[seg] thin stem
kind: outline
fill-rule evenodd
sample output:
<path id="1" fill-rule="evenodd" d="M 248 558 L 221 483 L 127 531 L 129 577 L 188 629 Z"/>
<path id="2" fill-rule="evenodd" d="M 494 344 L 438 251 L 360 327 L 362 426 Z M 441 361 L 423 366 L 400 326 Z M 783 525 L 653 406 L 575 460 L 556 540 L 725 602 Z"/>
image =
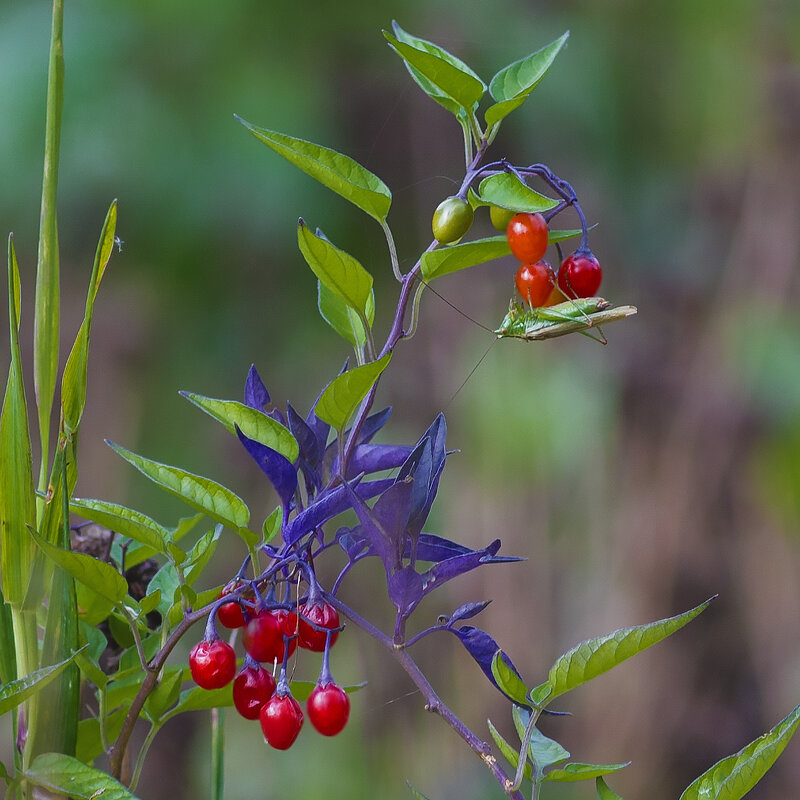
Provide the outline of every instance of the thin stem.
<path id="1" fill-rule="evenodd" d="M 129 786 L 130 791 L 135 792 L 143 767 L 145 758 L 154 739 L 162 726 L 156 724 L 152 724 L 146 735 L 141 748 L 138 754 Z"/>
<path id="2" fill-rule="evenodd" d="M 519 789 L 522 783 L 524 775 L 524 770 L 528 760 L 527 754 L 534 727 L 541 713 L 540 709 L 534 709 L 531 715 L 523 736 L 520 749 L 516 772 L 512 788 Z M 534 786 L 537 786 L 537 781 L 533 780 Z"/>
<path id="3" fill-rule="evenodd" d="M 223 800 L 224 788 L 224 717 L 220 708 L 211 708 L 211 800 Z"/>
<path id="4" fill-rule="evenodd" d="M 148 669 L 147 660 L 137 622 L 125 605 L 121 603 L 116 606 L 117 610 L 125 617 L 133 636 L 137 652 L 142 667 L 146 672 Z"/>
<path id="5" fill-rule="evenodd" d="M 402 282 L 403 276 L 400 267 L 393 235 L 387 221 L 384 219 L 380 223 L 385 235 L 387 241 L 393 273 L 398 282 Z"/>

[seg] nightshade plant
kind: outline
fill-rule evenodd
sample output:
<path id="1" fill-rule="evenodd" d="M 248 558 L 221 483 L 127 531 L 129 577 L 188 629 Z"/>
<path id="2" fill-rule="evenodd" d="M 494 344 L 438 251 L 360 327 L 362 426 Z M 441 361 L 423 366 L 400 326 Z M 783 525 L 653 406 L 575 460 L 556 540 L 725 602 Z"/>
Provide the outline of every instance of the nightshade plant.
<path id="1" fill-rule="evenodd" d="M 586 640 L 557 659 L 544 682 L 530 687 L 490 634 L 471 624 L 488 602 L 470 600 L 422 629 L 409 629 L 413 613 L 425 595 L 471 569 L 519 560 L 501 553 L 499 539 L 474 549 L 425 528 L 448 456 L 445 419 L 440 413 L 414 444 L 375 444 L 391 409 L 373 410 L 380 376 L 389 367 L 393 350 L 416 329 L 421 291 L 440 276 L 515 252 L 538 263 L 546 248 L 576 236 L 580 244 L 559 272 L 539 268 L 553 287 L 513 303 L 496 336 L 534 340 L 581 332 L 636 313 L 581 291 L 600 282 L 599 265 L 589 249 L 587 222 L 573 187 L 542 164 L 523 166 L 484 158 L 504 118 L 524 103 L 564 45 L 567 35 L 499 71 L 488 86 L 492 101 L 479 120 L 477 109 L 488 88 L 468 66 L 436 45 L 394 28 L 384 36 L 422 90 L 454 115 L 463 131 L 466 170 L 458 192 L 440 205 L 433 223 L 434 240 L 408 272 L 402 273 L 387 220 L 392 194 L 383 182 L 344 154 L 240 120 L 257 139 L 377 221 L 386 235 L 389 262 L 401 289 L 388 336 L 380 347 L 373 337 L 373 278 L 357 260 L 300 219 L 297 233 L 300 252 L 318 279 L 318 307 L 324 320 L 353 347 L 355 365 L 345 364 L 306 411 L 276 409 L 255 366 L 247 373 L 243 403 L 183 392 L 184 397 L 235 434 L 276 492 L 279 504 L 258 529 L 252 528 L 249 509 L 234 492 L 207 478 L 148 459 L 112 442 L 112 449 L 156 484 L 186 502 L 196 514 L 168 527 L 139 512 L 108 501 L 75 498 L 77 438 L 86 395 L 86 366 L 94 300 L 115 243 L 116 202 L 104 221 L 90 282 L 85 316 L 62 374 L 58 441 L 51 458 L 48 433 L 58 367 L 58 269 L 55 207 L 62 87 L 61 0 L 54 1 L 41 236 L 37 273 L 34 376 L 42 452 L 36 491 L 19 341 L 20 279 L 12 238 L 8 250 L 11 361 L 0 426 L 3 463 L 0 491 L 2 598 L 0 609 L 0 709 L 14 734 L 14 763 L 0 767 L 10 798 L 32 797 L 36 785 L 74 798 L 132 798 L 150 745 L 165 722 L 184 712 L 212 709 L 214 742 L 212 796 L 222 797 L 220 708 L 233 705 L 245 719 L 259 720 L 266 741 L 278 750 L 291 747 L 303 729 L 305 699 L 312 724 L 322 735 L 337 735 L 347 722 L 351 700 L 331 675 L 331 647 L 350 638 L 344 622 L 373 637 L 400 663 L 433 711 L 479 756 L 508 797 L 539 796 L 545 783 L 593 780 L 599 799 L 617 798 L 604 779 L 627 765 L 579 763 L 535 726 L 552 701 L 680 629 L 705 609 L 710 601 L 677 616 Z M 499 757 L 444 704 L 412 656 L 413 644 L 440 633 L 455 636 L 492 684 L 507 698 L 520 743 L 510 744 L 489 724 Z M 772 730 L 697 779 L 681 797 L 738 800 L 772 765 L 800 722 L 800 706 Z M 391 631 L 380 631 L 361 608 L 342 603 L 338 591 L 355 565 L 367 559 L 383 570 L 396 621 Z M 203 588 L 202 577 L 225 530 L 239 535 L 245 556 L 239 572 L 223 587 Z M 489 205 L 495 226 L 519 222 L 513 233 L 462 243 L 476 211 Z M 290 680 L 288 665 L 299 647 L 324 653 L 317 682 Z M 345 553 L 346 563 L 330 587 L 317 580 L 316 566 L 331 550 Z M 176 645 L 191 630 L 196 640 L 187 665 L 169 659 Z M 557 215 L 574 209 L 581 226 L 574 230 L 550 227 Z M 131 754 L 131 732 L 140 718 L 149 726 L 139 753 Z M 219 628 L 241 630 L 246 659 L 237 664 L 234 632 L 223 642 Z M 90 715 L 78 713 L 81 692 L 97 701 Z M 131 574 L 138 570 L 146 588 L 135 592 Z M 95 525 L 70 527 L 70 513 Z M 570 281 L 578 261 L 590 274 Z M 530 188 L 535 179 L 548 195 Z"/>

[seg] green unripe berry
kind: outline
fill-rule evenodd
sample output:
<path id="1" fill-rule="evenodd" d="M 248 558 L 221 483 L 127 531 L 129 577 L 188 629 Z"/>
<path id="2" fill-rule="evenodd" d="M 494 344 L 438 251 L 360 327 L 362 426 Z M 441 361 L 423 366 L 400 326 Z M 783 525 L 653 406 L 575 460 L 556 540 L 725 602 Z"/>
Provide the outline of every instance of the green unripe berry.
<path id="1" fill-rule="evenodd" d="M 473 208 L 465 201 L 455 196 L 451 196 L 442 201 L 434 212 L 432 220 L 432 229 L 435 239 L 442 244 L 447 244 L 457 241 L 468 231 L 472 224 L 474 216 Z"/>
<path id="2" fill-rule="evenodd" d="M 513 210 L 494 205 L 490 205 L 490 220 L 495 229 L 504 233 L 506 232 L 509 223 L 515 214 Z"/>

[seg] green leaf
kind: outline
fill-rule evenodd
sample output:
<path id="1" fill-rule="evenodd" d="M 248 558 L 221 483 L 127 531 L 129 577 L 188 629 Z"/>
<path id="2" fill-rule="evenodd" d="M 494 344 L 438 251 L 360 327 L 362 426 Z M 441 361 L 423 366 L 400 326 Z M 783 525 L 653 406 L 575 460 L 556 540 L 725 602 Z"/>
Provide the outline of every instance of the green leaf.
<path id="1" fill-rule="evenodd" d="M 631 762 L 601 765 L 574 762 L 566 764 L 563 768 L 553 769 L 545 775 L 543 779 L 545 781 L 562 782 L 574 782 L 592 779 L 605 775 L 614 773 L 630 765 Z"/>
<path id="2" fill-rule="evenodd" d="M 485 84 L 462 62 L 456 63 L 453 57 L 445 58 L 445 51 L 427 42 L 428 47 L 418 47 L 400 40 L 387 31 L 382 32 L 390 45 L 406 63 L 415 79 L 427 94 L 437 101 L 443 97 L 450 99 L 467 112 L 471 112 L 480 100 L 486 90 Z"/>
<path id="3" fill-rule="evenodd" d="M 262 543 L 267 544 L 280 533 L 283 520 L 283 514 L 282 507 L 278 506 L 273 511 L 264 521 L 262 528 L 263 536 Z"/>
<path id="4" fill-rule="evenodd" d="M 477 265 L 510 254 L 507 238 L 503 235 L 476 240 L 470 242 L 443 247 L 424 253 L 421 258 L 421 270 L 423 278 L 428 281 L 441 276 Z"/>
<path id="5" fill-rule="evenodd" d="M 209 605 L 217 599 L 222 588 L 218 586 L 213 588 L 197 593 L 192 608 L 199 609 Z M 183 618 L 183 612 L 180 603 L 174 603 L 169 610 L 167 617 L 167 623 L 170 628 L 179 623 Z"/>
<path id="6" fill-rule="evenodd" d="M 277 153 L 322 184 L 349 201 L 381 223 L 385 221 L 391 205 L 391 193 L 388 187 L 376 176 L 352 159 L 331 149 L 277 132 L 257 127 L 235 115 L 236 119 L 240 122 L 257 138 Z"/>
<path id="7" fill-rule="evenodd" d="M 373 278 L 354 257 L 336 247 L 324 237 L 315 235 L 301 218 L 298 224 L 298 245 L 308 265 L 322 284 L 357 312 L 366 316 L 368 303 L 372 292 Z"/>
<path id="8" fill-rule="evenodd" d="M 76 758 L 56 753 L 48 753 L 37 757 L 24 773 L 28 780 L 37 785 L 78 800 L 138 800 L 125 787 L 105 773 L 89 766 Z"/>
<path id="9" fill-rule="evenodd" d="M 184 567 L 186 582 L 189 586 L 193 586 L 202 573 L 212 557 L 216 549 L 222 530 L 222 526 L 218 524 L 215 528 L 209 531 L 198 540 L 188 555 L 188 559 Z"/>
<path id="10" fill-rule="evenodd" d="M 299 445 L 289 430 L 263 412 L 236 401 L 220 400 L 185 391 L 178 393 L 224 425 L 235 436 L 237 426 L 244 435 L 278 452 L 292 462 L 297 459 L 299 452 Z"/>
<path id="11" fill-rule="evenodd" d="M 36 543 L 49 558 L 74 578 L 97 594 L 114 604 L 120 603 L 126 597 L 128 588 L 125 578 L 112 566 L 88 555 L 67 551 L 50 544 L 41 537 L 33 528 L 29 528 L 29 533 Z"/>
<path id="12" fill-rule="evenodd" d="M 164 716 L 164 722 L 181 713 L 192 711 L 224 707 L 233 705 L 232 688 L 232 682 L 226 686 L 219 689 L 207 690 L 200 687 L 194 687 L 180 693 L 178 704 Z"/>
<path id="13" fill-rule="evenodd" d="M 489 719 L 488 724 L 490 732 L 495 743 L 504 758 L 516 769 L 519 762 L 519 752 L 506 741 L 497 730 Z M 532 767 L 530 763 L 526 763 L 524 769 L 523 775 L 527 780 L 532 780 Z"/>
<path id="14" fill-rule="evenodd" d="M 315 409 L 316 416 L 329 424 L 336 430 L 343 431 L 355 410 L 375 383 L 391 359 L 391 351 L 378 360 L 356 367 L 340 375 L 329 384 L 320 396 Z"/>
<path id="15" fill-rule="evenodd" d="M 169 563 L 161 567 L 153 577 L 148 585 L 148 596 L 160 591 L 160 600 L 157 607 L 162 617 L 166 616 L 170 609 L 176 601 L 180 585 L 178 574 L 174 565 Z"/>
<path id="16" fill-rule="evenodd" d="M 498 649 L 493 658 L 491 664 L 491 670 L 499 688 L 515 702 L 520 705 L 529 705 L 527 694 L 527 688 L 524 683 L 520 678 L 508 665 L 503 657 L 503 651 Z"/>
<path id="17" fill-rule="evenodd" d="M 76 592 L 76 600 L 77 610 L 81 621 L 89 625 L 97 625 L 104 621 L 110 614 L 114 606 L 113 602 L 106 598 L 98 594 L 92 589 L 80 582 L 75 584 Z"/>
<path id="18" fill-rule="evenodd" d="M 13 625 L 13 617 L 10 605 L 4 602 L 2 592 L 0 590 L 0 685 L 16 679 L 16 658 Z"/>
<path id="19" fill-rule="evenodd" d="M 19 338 L 20 292 L 19 270 L 12 237 L 8 239 L 8 254 L 9 317 L 11 353 L 8 377 L 0 419 L 0 457 L 3 466 L 0 470 L 0 575 L 5 602 L 14 605 L 22 604 L 30 576 L 34 547 L 26 533 L 27 526 L 35 524 L 35 500 L 29 427 Z"/>
<path id="20" fill-rule="evenodd" d="M 203 513 L 198 513 L 193 516 L 181 518 L 175 527 L 168 529 L 170 533 L 172 540 L 176 542 L 179 541 L 196 527 L 199 522 L 206 515 Z"/>
<path id="21" fill-rule="evenodd" d="M 182 669 L 178 667 L 170 667 L 165 673 L 154 690 L 148 697 L 145 703 L 144 709 L 152 722 L 158 722 L 167 710 L 176 703 L 179 697 L 182 680 Z"/>
<path id="22" fill-rule="evenodd" d="M 498 102 L 487 109 L 485 115 L 487 125 L 494 126 L 522 103 L 544 76 L 568 38 L 568 31 L 558 39 L 532 54 L 509 65 L 498 72 L 490 81 L 489 90 L 492 97 Z"/>
<path id="23" fill-rule="evenodd" d="M 196 510 L 202 511 L 214 520 L 235 530 L 246 527 L 250 517 L 249 509 L 239 497 L 228 489 L 210 479 L 195 475 L 186 471 L 151 460 L 136 454 L 106 439 L 107 444 L 122 457 L 151 480 L 171 494 L 181 499 Z"/>
<path id="24" fill-rule="evenodd" d="M 78 726 L 76 756 L 80 761 L 90 765 L 98 757 L 104 752 L 100 730 L 100 720 L 96 717 L 90 717 L 79 721 Z M 107 741 L 113 742 L 118 736 L 122 728 L 127 712 L 127 708 L 120 708 L 107 715 L 104 722 Z M 96 800 L 102 800 L 103 794 Z"/>
<path id="25" fill-rule="evenodd" d="M 524 183 L 515 175 L 508 173 L 498 173 L 482 180 L 478 190 L 481 199 L 492 204 L 518 212 L 539 213 L 552 209 L 558 205 L 558 201 L 545 196 L 533 190 Z"/>
<path id="26" fill-rule="evenodd" d="M 800 704 L 792 712 L 768 732 L 752 742 L 735 754 L 720 761 L 699 777 L 682 793 L 680 800 L 739 800 L 747 794 L 768 771 L 785 748 L 800 724 Z"/>
<path id="27" fill-rule="evenodd" d="M 412 794 L 416 800 L 429 800 L 429 798 L 424 795 L 413 787 L 408 780 L 406 784 Z"/>
<path id="28" fill-rule="evenodd" d="M 42 689 L 59 675 L 74 660 L 74 655 L 54 665 L 38 669 L 26 676 L 4 684 L 0 689 L 0 716 L 16 707 L 33 694 Z"/>
<path id="29" fill-rule="evenodd" d="M 124 506 L 100 500 L 73 498 L 70 502 L 70 511 L 107 528 L 126 538 L 130 538 L 147 546 L 158 553 L 167 554 L 166 543 L 170 538 L 169 532 L 153 519 L 139 512 Z"/>
<path id="30" fill-rule="evenodd" d="M 569 758 L 570 754 L 560 743 L 547 737 L 534 727 L 531 734 L 529 746 L 530 757 L 537 769 L 537 773 L 540 777 L 544 770 L 548 767 L 565 761 Z M 512 717 L 519 737 L 522 742 L 527 727 L 530 721 L 531 715 L 528 710 L 519 706 L 514 706 L 512 710 Z"/>
<path id="31" fill-rule="evenodd" d="M 599 800 L 623 800 L 623 798 L 609 788 L 602 777 L 598 777 L 596 780 L 596 788 Z"/>
<path id="32" fill-rule="evenodd" d="M 318 280 L 318 307 L 321 317 L 341 336 L 356 348 L 363 347 L 366 341 L 366 337 L 363 324 L 358 314 L 336 294 L 326 287 L 322 282 Z M 366 315 L 368 323 L 372 326 L 374 319 L 374 292 L 371 291 L 366 306 Z"/>
<path id="33" fill-rule="evenodd" d="M 146 672 L 139 666 L 121 678 L 113 680 L 108 686 L 106 693 L 106 709 L 111 710 L 121 706 L 127 710 L 133 698 L 137 695 L 146 676 Z M 136 664 L 139 665 L 138 656 L 136 658 Z"/>
<path id="34" fill-rule="evenodd" d="M 108 683 L 109 677 L 100 669 L 99 660 L 107 645 L 106 637 L 99 629 L 90 624 L 81 621 L 79 625 L 80 637 L 80 643 L 85 644 L 86 648 L 79 651 L 75 656 L 75 662 L 84 676 L 98 687 L 103 688 Z"/>
<path id="35" fill-rule="evenodd" d="M 62 424 L 65 436 L 70 437 L 77 430 L 83 413 L 86 397 L 88 352 L 94 305 L 98 289 L 113 250 L 117 213 L 117 204 L 115 199 L 111 204 L 104 223 L 97 249 L 87 296 L 84 318 L 66 363 L 62 378 Z"/>
<path id="36" fill-rule="evenodd" d="M 561 656 L 551 667 L 548 680 L 551 690 L 548 701 L 567 692 L 609 670 L 634 655 L 650 647 L 680 629 L 707 608 L 713 597 L 693 609 L 682 614 L 648 624 L 621 629 L 600 637 L 592 638 L 580 643 Z"/>

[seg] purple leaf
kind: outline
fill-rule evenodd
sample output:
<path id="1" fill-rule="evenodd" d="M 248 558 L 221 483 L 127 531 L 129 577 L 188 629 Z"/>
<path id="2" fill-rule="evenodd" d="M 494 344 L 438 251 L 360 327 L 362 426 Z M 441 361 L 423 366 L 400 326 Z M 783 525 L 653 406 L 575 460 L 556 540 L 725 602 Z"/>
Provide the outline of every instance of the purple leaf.
<path id="1" fill-rule="evenodd" d="M 244 435 L 236 425 L 236 433 L 250 455 L 272 484 L 279 496 L 284 507 L 284 519 L 286 519 L 297 487 L 297 475 L 295 467 L 280 453 Z"/>
<path id="2" fill-rule="evenodd" d="M 405 461 L 411 451 L 411 447 L 407 446 L 382 444 L 361 444 L 356 447 L 348 467 L 348 477 L 350 478 L 362 472 L 368 474 L 383 470 L 396 469 Z M 338 457 L 333 463 L 332 471 L 336 474 L 338 467 Z"/>
<path id="3" fill-rule="evenodd" d="M 473 551 L 444 560 L 435 564 L 423 575 L 426 593 L 454 578 L 491 561 L 501 545 L 500 539 L 496 539 L 488 546 L 482 550 Z"/>
<path id="4" fill-rule="evenodd" d="M 391 415 L 392 409 L 390 406 L 367 417 L 361 429 L 358 439 L 359 444 L 368 444 L 375 435 L 386 423 Z"/>
<path id="5" fill-rule="evenodd" d="M 335 538 L 348 557 L 351 562 L 360 557 L 364 557 L 367 555 L 376 555 L 376 553 L 369 553 L 370 548 L 369 544 L 365 537 L 358 532 L 360 528 L 351 528 L 343 527 L 338 530 Z"/>
<path id="6" fill-rule="evenodd" d="M 407 566 L 390 575 L 387 582 L 389 598 L 397 609 L 399 615 L 403 618 L 407 618 L 419 602 L 423 595 L 422 577 L 412 567 Z"/>
<path id="7" fill-rule="evenodd" d="M 265 408 L 270 402 L 270 396 L 259 374 L 254 365 L 251 365 L 246 381 L 244 395 L 244 401 L 245 405 L 263 412 Z"/>
<path id="8" fill-rule="evenodd" d="M 315 432 L 311 428 L 299 415 L 291 405 L 287 403 L 287 416 L 289 429 L 297 441 L 299 446 L 301 461 L 305 461 L 313 470 L 319 465 L 320 450 Z"/>
<path id="9" fill-rule="evenodd" d="M 487 600 L 488 601 L 475 602 L 471 602 L 464 604 L 455 610 L 448 620 L 448 624 L 452 624 L 458 621 L 472 618 L 484 610 L 491 601 Z"/>
<path id="10" fill-rule="evenodd" d="M 286 419 L 281 411 L 276 408 L 274 408 L 266 412 L 267 415 L 279 423 L 284 427 L 288 427 Z"/>
<path id="11" fill-rule="evenodd" d="M 417 559 L 421 561 L 438 562 L 460 555 L 464 555 L 475 551 L 465 546 L 436 535 L 422 532 L 419 537 L 417 548 Z M 519 557 L 501 556 L 494 556 L 490 559 L 490 563 L 510 563 L 525 559 Z M 410 546 L 407 547 L 403 558 L 410 558 Z"/>
<path id="12" fill-rule="evenodd" d="M 349 490 L 353 492 L 353 483 L 346 485 L 341 485 L 317 497 L 312 504 L 290 521 L 283 533 L 284 541 L 290 545 L 295 543 L 299 538 L 352 506 Z M 382 479 L 358 484 L 355 488 L 356 497 L 368 499 L 384 492 L 394 484 L 393 479 Z"/>

